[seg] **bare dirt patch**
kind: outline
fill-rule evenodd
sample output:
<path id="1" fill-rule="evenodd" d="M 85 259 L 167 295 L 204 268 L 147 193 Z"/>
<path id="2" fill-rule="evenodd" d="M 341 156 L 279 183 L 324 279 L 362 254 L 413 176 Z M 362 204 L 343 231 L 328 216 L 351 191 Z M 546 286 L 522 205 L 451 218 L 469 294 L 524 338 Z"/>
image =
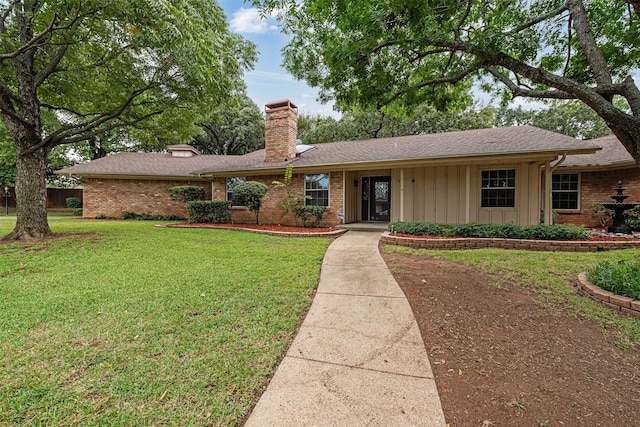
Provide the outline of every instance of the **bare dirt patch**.
<path id="1" fill-rule="evenodd" d="M 487 275 L 479 269 L 449 261 L 382 250 L 383 257 L 406 295 L 417 319 L 433 370 L 447 422 L 452 426 L 640 426 L 640 348 L 621 349 L 607 339 L 600 324 L 594 321 L 556 312 L 537 304 L 537 297 L 522 287 Z"/>

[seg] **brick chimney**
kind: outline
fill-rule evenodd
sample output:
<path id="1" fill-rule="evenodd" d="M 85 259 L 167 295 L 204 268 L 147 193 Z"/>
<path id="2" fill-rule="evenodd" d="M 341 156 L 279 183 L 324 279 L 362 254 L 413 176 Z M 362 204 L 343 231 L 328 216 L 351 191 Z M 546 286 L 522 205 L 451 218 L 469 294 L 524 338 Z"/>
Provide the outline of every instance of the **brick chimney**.
<path id="1" fill-rule="evenodd" d="M 265 162 L 270 163 L 287 161 L 296 157 L 297 119 L 297 106 L 288 100 L 281 100 L 269 103 L 265 105 L 266 120 L 265 129 Z"/>

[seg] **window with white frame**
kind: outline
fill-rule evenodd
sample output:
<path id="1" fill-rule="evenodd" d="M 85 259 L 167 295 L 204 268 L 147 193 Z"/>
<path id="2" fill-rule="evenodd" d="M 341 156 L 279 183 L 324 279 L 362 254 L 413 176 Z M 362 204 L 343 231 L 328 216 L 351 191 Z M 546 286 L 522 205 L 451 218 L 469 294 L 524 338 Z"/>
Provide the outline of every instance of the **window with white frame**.
<path id="1" fill-rule="evenodd" d="M 515 181 L 516 173 L 515 169 L 502 169 L 500 170 L 486 170 L 482 171 L 482 184 L 481 207 L 515 207 Z"/>
<path id="2" fill-rule="evenodd" d="M 569 174 L 552 174 L 552 209 L 578 210 L 579 206 L 579 176 L 576 172 Z"/>
<path id="3" fill-rule="evenodd" d="M 227 194 L 226 199 L 227 201 L 231 201 L 233 205 L 233 191 L 234 187 L 241 183 L 245 182 L 246 179 L 243 177 L 234 177 L 232 178 L 227 178 L 226 182 L 227 190 Z"/>
<path id="4" fill-rule="evenodd" d="M 305 196 L 311 196 L 311 199 L 306 199 L 304 204 L 309 205 L 323 206 L 328 207 L 329 205 L 329 174 L 324 173 L 322 174 L 311 174 L 305 175 Z"/>

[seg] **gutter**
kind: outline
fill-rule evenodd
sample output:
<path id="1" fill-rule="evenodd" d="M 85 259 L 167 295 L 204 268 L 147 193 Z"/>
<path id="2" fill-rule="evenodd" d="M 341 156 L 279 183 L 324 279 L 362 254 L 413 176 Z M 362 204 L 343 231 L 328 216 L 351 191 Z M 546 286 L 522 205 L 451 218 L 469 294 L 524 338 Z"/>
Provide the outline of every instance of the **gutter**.
<path id="1" fill-rule="evenodd" d="M 559 159 L 557 163 L 551 167 L 551 173 L 553 173 L 566 159 L 567 155 L 566 151 L 564 154 L 563 152 L 561 159 Z"/>

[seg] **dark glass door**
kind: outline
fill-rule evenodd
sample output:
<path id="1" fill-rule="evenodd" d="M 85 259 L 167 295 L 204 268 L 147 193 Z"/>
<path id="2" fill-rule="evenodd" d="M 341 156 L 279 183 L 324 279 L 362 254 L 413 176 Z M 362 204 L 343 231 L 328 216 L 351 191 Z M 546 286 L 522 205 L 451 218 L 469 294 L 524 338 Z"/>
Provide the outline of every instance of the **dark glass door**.
<path id="1" fill-rule="evenodd" d="M 362 221 L 377 221 L 388 222 L 390 219 L 390 204 L 391 200 L 390 195 L 390 177 L 364 177 L 362 180 Z"/>

